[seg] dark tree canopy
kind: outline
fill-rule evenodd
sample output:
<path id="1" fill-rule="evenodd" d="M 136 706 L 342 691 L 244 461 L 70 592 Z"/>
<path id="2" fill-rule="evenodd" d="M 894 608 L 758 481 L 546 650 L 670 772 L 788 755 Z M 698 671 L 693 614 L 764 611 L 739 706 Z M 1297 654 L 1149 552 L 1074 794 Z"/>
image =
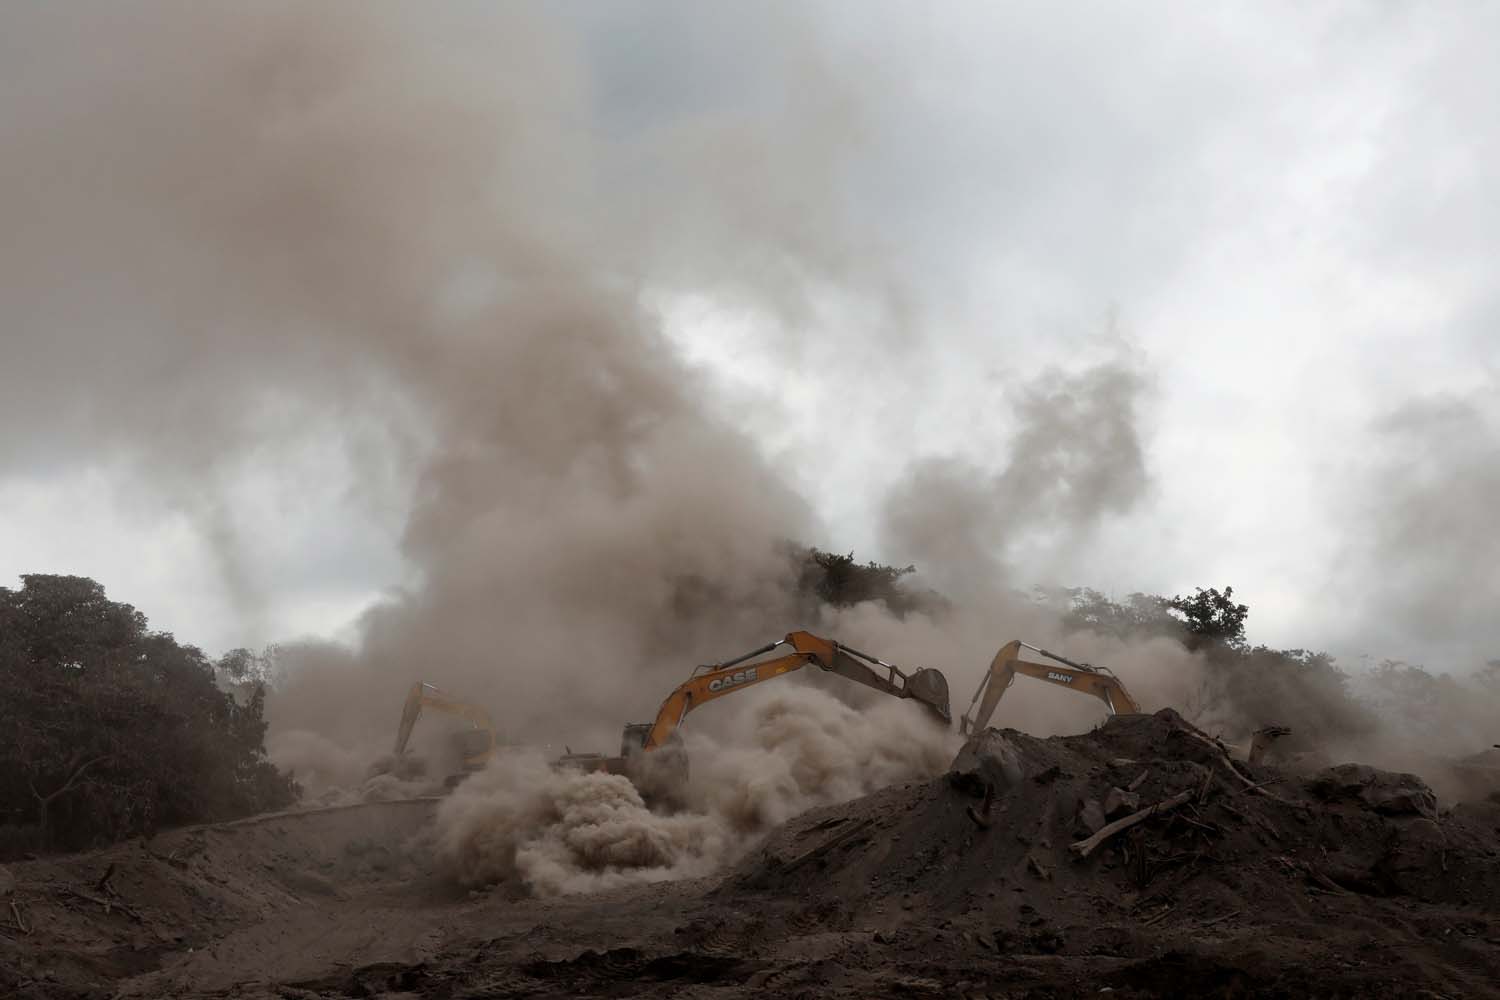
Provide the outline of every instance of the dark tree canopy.
<path id="1" fill-rule="evenodd" d="M 1196 594 L 1189 598 L 1175 596 L 1165 604 L 1181 617 L 1188 639 L 1189 648 L 1197 648 L 1207 643 L 1220 642 L 1237 647 L 1244 644 L 1245 624 L 1249 609 L 1247 605 L 1233 603 L 1233 587 L 1226 587 L 1222 594 L 1215 588 L 1196 588 Z"/>
<path id="2" fill-rule="evenodd" d="M 1091 631 L 1127 638 L 1147 638 L 1157 636 L 1181 637 L 1183 623 L 1172 611 L 1170 600 L 1161 597 L 1137 592 L 1129 595 L 1123 603 L 1115 603 L 1099 591 L 1088 588 L 1076 588 L 1065 591 L 1071 606 L 1064 616 L 1063 624 L 1069 631 Z"/>
<path id="3" fill-rule="evenodd" d="M 915 572 L 915 566 L 899 568 L 870 561 L 862 564 L 856 561 L 852 553 L 840 554 L 812 548 L 806 550 L 798 583 L 803 594 L 832 607 L 846 607 L 865 602 L 876 601 L 884 603 L 892 613 L 901 616 L 913 611 L 934 609 L 942 604 L 941 598 L 932 591 L 913 591 L 903 585 L 902 578 Z"/>
<path id="4" fill-rule="evenodd" d="M 169 633 L 150 631 L 145 617 L 128 604 L 110 601 L 96 581 L 76 576 L 26 575 L 20 589 L 0 588 L 0 777 L 0 852 L 59 847 L 71 848 L 152 831 L 158 827 L 227 818 L 290 804 L 297 787 L 264 758 L 263 690 L 257 685 L 246 685 L 242 703 L 218 686 L 214 666 L 197 647 L 181 644 Z"/>
<path id="5" fill-rule="evenodd" d="M 1122 604 L 1114 602 L 1098 591 L 1087 588 L 1077 588 L 1066 591 L 1070 607 L 1064 617 L 1064 625 L 1071 630 L 1100 632 L 1125 638 L 1170 637 L 1193 649 L 1219 643 L 1238 648 L 1244 645 L 1248 605 L 1233 602 L 1233 587 L 1226 587 L 1222 593 L 1216 588 L 1196 588 L 1195 596 L 1166 598 L 1155 594 L 1131 593 Z"/>

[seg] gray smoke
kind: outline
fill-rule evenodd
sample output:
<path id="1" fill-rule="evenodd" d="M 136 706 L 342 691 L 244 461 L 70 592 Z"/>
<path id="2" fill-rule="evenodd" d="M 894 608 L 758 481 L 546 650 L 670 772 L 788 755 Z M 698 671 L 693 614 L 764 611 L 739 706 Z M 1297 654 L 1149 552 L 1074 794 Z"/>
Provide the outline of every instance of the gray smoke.
<path id="1" fill-rule="evenodd" d="M 504 721 L 518 738 L 618 739 L 587 727 L 628 707 L 649 712 L 669 677 L 783 624 L 792 565 L 783 542 L 816 534 L 807 506 L 766 466 L 747 437 L 712 416 L 639 294 L 665 251 L 661 226 L 634 216 L 634 192 L 659 181 L 601 169 L 624 154 L 593 105 L 578 32 L 542 9 L 471 7 L 455 18 L 373 4 L 264 5 L 249 9 L 165 3 L 128 13 L 101 6 L 88 17 L 43 7 L 7 14 L 4 115 L 15 150 L 0 166 L 9 232 L 0 260 L 11 344 L 3 374 L 4 425 L 37 428 L 0 439 L 8 460 L 109 453 L 201 524 L 242 607 L 255 614 L 258 588 L 276 586 L 245 568 L 253 540 L 236 537 L 227 491 L 247 468 L 266 471 L 308 436 L 332 437 L 351 464 L 350 505 L 409 509 L 401 546 L 415 572 L 408 588 L 368 614 L 358 655 L 294 646 L 289 658 L 328 669 L 293 669 L 272 713 L 384 745 L 406 686 L 419 676 L 491 705 L 527 706 Z M 754 210 L 763 235 L 736 233 L 735 245 L 752 254 L 801 208 L 771 199 Z M 682 137 L 639 128 L 625 146 L 664 157 Z M 832 253 L 777 249 L 791 273 L 815 275 Z M 111 43 L 69 76 L 52 61 L 103 36 Z M 719 111 L 716 131 L 735 135 L 736 107 Z M 43 426 L 19 417 L 44 407 L 60 416 Z M 837 242 L 833 219 L 816 228 Z"/>
<path id="2" fill-rule="evenodd" d="M 1368 454 L 1378 456 L 1358 483 L 1361 493 L 1350 501 L 1363 529 L 1345 552 L 1347 576 L 1339 584 L 1369 594 L 1369 612 L 1358 624 L 1360 634 L 1345 640 L 1374 655 L 1394 657 L 1445 669 L 1471 670 L 1500 655 L 1500 628 L 1493 611 L 1500 603 L 1500 583 L 1493 569 L 1500 564 L 1500 533 L 1496 529 L 1496 497 L 1500 495 L 1500 410 L 1495 383 L 1476 393 L 1418 399 L 1402 405 L 1377 425 Z"/>
<path id="3" fill-rule="evenodd" d="M 1055 572 L 1086 544 L 1107 515 L 1126 513 L 1144 496 L 1149 480 L 1137 416 L 1149 383 L 1130 360 L 1117 358 L 1073 373 L 1049 369 L 1022 383 L 996 403 L 1011 410 L 1014 420 L 1009 437 L 998 434 L 989 442 L 986 428 L 979 428 L 980 441 L 965 441 L 966 449 L 995 455 L 995 464 L 979 464 L 970 459 L 936 456 L 915 462 L 885 503 L 885 546 L 898 558 L 937 568 L 946 590 L 969 595 L 1002 581 L 1044 582 L 1035 567 Z"/>
<path id="4" fill-rule="evenodd" d="M 362 619 L 355 648 L 305 642 L 285 647 L 286 678 L 271 702 L 272 748 L 321 785 L 346 781 L 359 755 L 387 752 L 406 687 L 421 678 L 492 709 L 505 738 L 547 748 L 614 749 L 621 721 L 644 719 L 693 664 L 732 655 L 799 625 L 829 626 L 853 644 L 891 634 L 878 610 L 798 622 L 790 541 L 825 537 L 808 504 L 717 405 L 659 330 L 658 296 L 689 291 L 722 297 L 793 331 L 832 294 L 860 299 L 877 332 L 900 328 L 916 304 L 894 274 L 876 213 L 842 187 L 850 165 L 865 163 L 871 111 L 893 80 L 856 75 L 819 20 L 791 9 L 705 28 L 682 7 L 655 14 L 653 38 L 691 32 L 694 50 L 722 71 L 721 88 L 685 95 L 668 72 L 593 51 L 600 35 L 643 28 L 601 14 L 475 4 L 443 13 L 364 3 L 235 7 L 163 2 L 136 9 L 32 7 L 6 11 L 0 113 L 10 140 L 0 171 L 8 238 L 0 246 L 7 352 L 0 383 L 0 459 L 18 465 L 107 460 L 199 525 L 245 615 L 260 616 L 278 585 L 235 520 L 241 482 L 273 478 L 289 503 L 303 475 L 342 477 L 340 509 L 399 525 L 410 577 Z M 1073 373 L 1047 373 L 1009 393 L 1016 429 L 995 439 L 996 468 L 927 463 L 892 501 L 889 553 L 978 592 L 1021 557 L 1065 555 L 1106 515 L 1138 500 L 1146 480 L 1135 414 L 1144 379 L 1118 361 Z M 929 629 L 917 663 L 979 671 L 1010 623 L 983 615 Z M 632 79 L 665 88 L 679 104 L 626 99 Z M 774 57 L 745 60 L 747 37 Z"/>

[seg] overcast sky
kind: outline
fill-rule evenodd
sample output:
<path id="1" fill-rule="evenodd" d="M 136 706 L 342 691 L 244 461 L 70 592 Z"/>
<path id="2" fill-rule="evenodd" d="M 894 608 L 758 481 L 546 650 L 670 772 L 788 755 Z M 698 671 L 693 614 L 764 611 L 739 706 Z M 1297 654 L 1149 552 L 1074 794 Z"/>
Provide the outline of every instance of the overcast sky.
<path id="1" fill-rule="evenodd" d="M 1498 6 L 1484 3 L 903 4 L 862 2 L 788 5 L 545 4 L 499 16 L 478 5 L 443 5 L 397 32 L 354 29 L 386 6 L 322 6 L 349 64 L 441 66 L 450 73 L 408 105 L 400 79 L 368 113 L 459 120 L 411 149 L 395 125 L 390 148 L 416 160 L 472 159 L 469 142 L 499 120 L 520 131 L 524 168 L 588 192 L 588 201 L 549 203 L 570 238 L 606 248 L 698 381 L 710 412 L 750 433 L 773 468 L 813 507 L 825 546 L 906 563 L 888 504 L 916 468 L 946 462 L 1012 481 L 1029 400 L 1102 364 L 1128 375 L 1120 410 L 1081 410 L 1081 420 L 1129 421 L 1141 444 L 1141 472 L 1086 527 L 983 522 L 1015 580 L 1168 593 L 1229 584 L 1252 608 L 1252 640 L 1461 667 L 1500 655 L 1500 547 L 1493 514 L 1500 491 L 1500 255 Z M 160 269 L 135 269 L 128 258 L 163 243 L 155 208 L 193 195 L 197 169 L 261 170 L 254 155 L 194 162 L 190 134 L 205 121 L 188 90 L 213 80 L 220 31 L 238 58 L 279 66 L 286 35 L 246 33 L 229 6 L 139 4 L 141 26 L 124 28 L 106 6 L 8 3 L 0 16 L 0 216 L 0 288 L 0 584 L 26 572 L 84 573 L 209 652 L 301 634 L 344 635 L 359 610 L 412 574 L 400 544 L 417 479 L 370 456 L 422 448 L 423 427 L 364 435 L 362 412 L 321 408 L 291 360 L 273 384 L 308 403 L 271 431 L 236 434 L 226 451 L 182 456 L 181 428 L 237 391 L 236 368 L 171 370 L 171 352 L 99 349 L 176 321 L 177 280 L 194 282 L 194 316 L 247 315 L 234 269 L 194 265 L 201 243 Z M 454 310 L 490 280 L 461 261 L 427 277 Z M 328 162 L 326 185 L 359 184 L 358 164 Z M 319 85 L 322 62 L 289 87 Z M 160 471 L 180 459 L 205 478 Z"/>

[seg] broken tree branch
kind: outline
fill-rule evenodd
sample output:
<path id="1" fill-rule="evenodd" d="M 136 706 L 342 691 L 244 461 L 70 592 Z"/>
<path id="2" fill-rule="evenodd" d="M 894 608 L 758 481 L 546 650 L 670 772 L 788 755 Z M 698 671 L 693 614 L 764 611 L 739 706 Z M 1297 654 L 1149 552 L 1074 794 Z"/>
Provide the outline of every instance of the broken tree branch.
<path id="1" fill-rule="evenodd" d="M 1303 865 L 1307 878 L 1323 890 L 1332 894 L 1345 895 L 1351 895 L 1350 890 L 1346 889 L 1335 882 L 1327 875 L 1310 864 Z"/>
<path id="2" fill-rule="evenodd" d="M 993 783 L 985 782 L 985 792 L 980 809 L 976 810 L 972 804 L 967 807 L 967 814 L 972 821 L 982 829 L 989 829 L 991 825 L 990 816 L 993 806 L 995 789 Z"/>
<path id="3" fill-rule="evenodd" d="M 868 828 L 871 824 L 872 820 L 865 820 L 854 824 L 786 863 L 784 871 L 794 870 L 819 857 L 826 854 L 835 847 L 847 841 Z"/>
<path id="4" fill-rule="evenodd" d="M 1165 904 L 1163 908 L 1156 913 L 1142 921 L 1142 926 L 1149 926 L 1159 922 L 1173 912 L 1174 908 L 1171 904 Z"/>
<path id="5" fill-rule="evenodd" d="M 1221 743 L 1216 740 L 1185 730 L 1181 731 L 1209 746 L 1216 752 L 1216 758 L 1230 774 L 1244 786 L 1244 791 L 1251 791 L 1285 805 L 1301 808 L 1306 808 L 1299 804 L 1280 797 L 1262 787 L 1270 782 L 1257 783 L 1238 769 Z"/>
<path id="6" fill-rule="evenodd" d="M 1246 792 L 1257 791 L 1266 786 L 1277 783 L 1284 780 L 1284 776 L 1277 776 L 1236 790 L 1231 794 L 1238 795 Z"/>
<path id="7" fill-rule="evenodd" d="M 46 805 L 71 789 L 89 768 L 107 759 L 109 755 L 101 755 L 88 760 L 78 766 L 60 787 L 45 795 L 40 794 L 28 777 L 28 785 L 33 794 L 42 805 Z"/>
<path id="8" fill-rule="evenodd" d="M 1213 773 L 1211 769 L 1205 768 L 1204 782 L 1197 795 L 1197 802 L 1201 804 L 1206 803 L 1210 792 L 1213 778 Z"/>
<path id="9" fill-rule="evenodd" d="M 1195 789 L 1189 789 L 1107 825 L 1087 839 L 1070 844 L 1070 849 L 1081 858 L 1087 857 L 1102 844 L 1115 835 L 1152 817 L 1176 809 L 1191 800 L 1196 793 Z"/>
<path id="10" fill-rule="evenodd" d="M 1218 827 L 1191 818 L 1184 814 L 1178 813 L 1177 818 L 1195 827 L 1211 833 L 1217 834 L 1221 833 Z"/>
<path id="11" fill-rule="evenodd" d="M 20 910 L 17 901 L 12 899 L 9 905 L 18 931 L 25 935 L 30 935 L 31 931 L 24 921 Z"/>
<path id="12" fill-rule="evenodd" d="M 137 911 L 117 899 L 113 900 L 96 896 L 65 883 L 54 883 L 54 888 L 67 893 L 77 898 L 101 906 L 107 915 L 116 909 L 137 923 L 143 923 L 144 919 Z"/>
<path id="13" fill-rule="evenodd" d="M 1203 922 L 1200 926 L 1205 927 L 1211 926 L 1239 915 L 1244 911 L 1237 909 L 1210 919 Z"/>

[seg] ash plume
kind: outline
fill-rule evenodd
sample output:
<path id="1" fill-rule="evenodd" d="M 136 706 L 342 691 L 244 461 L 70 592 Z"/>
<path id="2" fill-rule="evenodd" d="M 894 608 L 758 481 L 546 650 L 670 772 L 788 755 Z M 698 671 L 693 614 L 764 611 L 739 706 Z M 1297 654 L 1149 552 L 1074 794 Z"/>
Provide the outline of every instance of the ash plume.
<path id="1" fill-rule="evenodd" d="M 1494 498 L 1500 494 L 1500 407 L 1495 404 L 1497 386 L 1492 382 L 1479 392 L 1420 398 L 1403 404 L 1377 424 L 1369 454 L 1379 456 L 1356 481 L 1360 492 L 1349 501 L 1363 531 L 1344 551 L 1344 577 L 1338 584 L 1369 594 L 1368 609 L 1353 626 L 1345 644 L 1370 652 L 1467 672 L 1500 655 L 1500 629 L 1492 612 L 1500 598 L 1494 567 L 1500 560 L 1500 536 L 1494 529 Z"/>
<path id="2" fill-rule="evenodd" d="M 356 644 L 288 643 L 268 710 L 272 754 L 320 787 L 348 785 L 361 758 L 387 752 L 404 692 L 418 678 L 493 709 L 503 740 L 557 750 L 617 746 L 620 722 L 645 717 L 690 666 L 745 650 L 800 624 L 825 626 L 912 665 L 974 664 L 953 677 L 960 698 L 1010 632 L 1036 636 L 1047 616 L 1001 592 L 1018 558 L 1068 553 L 1105 515 L 1138 501 L 1147 483 L 1136 414 L 1145 379 L 1124 361 L 1036 378 L 1013 395 L 1017 431 L 994 450 L 1008 456 L 998 473 L 938 460 L 919 466 L 889 505 L 889 548 L 963 595 L 951 621 L 922 616 L 907 634 L 875 607 L 801 621 L 794 541 L 825 534 L 809 504 L 719 410 L 661 332 L 649 293 L 707 287 L 793 322 L 826 287 L 865 292 L 891 324 L 910 308 L 856 212 L 832 195 L 863 126 L 861 103 L 818 64 L 814 24 L 786 15 L 759 29 L 787 55 L 752 101 L 624 128 L 600 101 L 579 36 L 546 7 L 470 7 L 463 19 L 370 4 L 210 6 L 163 3 L 145 10 L 36 8 L 8 13 L 0 110 L 13 143 L 0 171 L 9 238 L 0 248 L 0 282 L 13 349 L 0 376 L 0 424 L 49 405 L 61 418 L 31 434 L 0 437 L 5 460 L 106 455 L 200 525 L 242 607 L 257 614 L 274 582 L 252 565 L 256 542 L 236 533 L 232 484 L 311 440 L 329 443 L 348 468 L 348 506 L 396 512 L 410 577 L 362 617 Z M 541 780 L 526 764 L 492 770 L 471 787 L 527 817 L 518 827 L 481 802 L 448 827 L 501 842 L 499 870 L 461 834 L 449 851 L 472 880 L 535 859 L 538 883 L 565 890 L 574 871 L 700 871 L 791 810 L 941 767 L 939 747 L 871 705 L 859 715 L 799 692 L 799 710 L 764 708 L 755 731 L 704 758 L 722 781 L 663 835 L 614 782 Z M 646 852 L 625 862 L 576 831 L 601 825 Z M 776 146 L 775 170 L 725 171 L 755 150 Z M 42 52 L 90 51 L 76 77 L 56 70 Z M 892 751 L 869 720 L 901 736 Z"/>
<path id="3" fill-rule="evenodd" d="M 647 707 L 686 663 L 761 637 L 765 620 L 782 621 L 792 566 L 783 542 L 816 534 L 809 509 L 764 462 L 749 439 L 713 416 L 640 300 L 651 259 L 633 253 L 645 224 L 616 210 L 631 199 L 595 169 L 611 155 L 592 109 L 577 39 L 540 8 L 474 8 L 461 26 L 430 14 L 357 4 L 240 9 L 161 4 L 145 15 L 98 9 L 88 23 L 54 10 L 15 14 L 7 48 L 17 85 L 1 98 L 17 151 L 0 168 L 11 231 L 0 265 L 17 350 L 5 368 L 6 406 L 32 409 L 39 385 L 62 386 L 64 420 L 33 437 L 7 436 L 6 451 L 111 452 L 202 523 L 245 607 L 253 606 L 244 540 L 233 538 L 217 495 L 230 471 L 257 465 L 308 433 L 332 435 L 354 461 L 353 501 L 409 507 L 401 547 L 413 570 L 409 586 L 366 616 L 357 655 L 293 646 L 288 659 L 332 669 L 291 669 L 270 710 L 384 742 L 405 686 L 419 676 L 478 699 L 528 706 L 509 721 L 517 738 L 557 737 L 560 724 L 617 716 L 621 699 Z M 106 34 L 113 42 L 78 80 L 62 78 L 15 42 L 54 52 Z M 351 700 L 381 707 L 359 724 Z"/>
<path id="4" fill-rule="evenodd" d="M 886 547 L 899 558 L 942 569 L 941 589 L 968 594 L 1014 577 L 1012 568 L 1028 557 L 1053 570 L 1084 545 L 1105 516 L 1127 512 L 1145 495 L 1149 478 L 1137 417 L 1149 383 L 1130 359 L 1114 359 L 1074 372 L 1048 370 L 1019 385 L 1009 400 L 1016 426 L 1009 439 L 996 440 L 988 453 L 1004 459 L 999 469 L 967 459 L 938 456 L 916 461 L 886 501 L 883 524 Z"/>
<path id="5" fill-rule="evenodd" d="M 825 535 L 811 509 L 742 431 L 726 423 L 660 330 L 646 292 L 704 286 L 795 319 L 810 288 L 856 289 L 889 306 L 890 271 L 859 212 L 832 195 L 869 119 L 857 89 L 821 62 L 826 24 L 783 10 L 752 29 L 776 56 L 766 65 L 725 60 L 734 85 L 704 107 L 638 114 L 601 97 L 585 40 L 613 22 L 601 15 L 574 22 L 546 7 L 469 7 L 458 20 L 370 4 L 262 4 L 253 10 L 164 3 L 128 13 L 101 6 L 84 19 L 47 7 L 7 13 L 7 87 L 0 104 L 15 150 L 0 167 L 11 235 L 0 253 L 0 283 L 16 348 L 0 377 L 8 417 L 39 407 L 44 385 L 63 420 L 0 441 L 5 457 L 107 455 L 200 524 L 241 607 L 256 615 L 274 584 L 231 518 L 234 483 L 311 440 L 329 441 L 348 470 L 348 506 L 397 513 L 409 577 L 359 623 L 357 648 L 289 643 L 286 676 L 268 707 L 275 731 L 311 731 L 384 749 L 405 687 L 421 677 L 473 700 L 519 707 L 500 722 L 514 740 L 613 744 L 622 704 L 646 713 L 686 666 L 758 644 L 798 623 L 788 542 Z M 1123 369 L 1100 369 L 1038 383 L 1017 395 L 1016 458 L 986 487 L 1027 530 L 1130 502 L 1140 446 L 1128 420 L 1140 380 Z M 43 57 L 108 36 L 112 44 L 72 77 Z M 919 539 L 907 547 L 935 572 L 972 562 L 970 550 L 939 551 Z M 778 150 L 765 169 L 726 173 L 750 147 Z M 921 534 L 911 498 L 902 521 L 897 538 Z M 739 44 L 732 24 L 715 43 L 729 53 Z M 662 31 L 687 28 L 664 12 Z"/>

